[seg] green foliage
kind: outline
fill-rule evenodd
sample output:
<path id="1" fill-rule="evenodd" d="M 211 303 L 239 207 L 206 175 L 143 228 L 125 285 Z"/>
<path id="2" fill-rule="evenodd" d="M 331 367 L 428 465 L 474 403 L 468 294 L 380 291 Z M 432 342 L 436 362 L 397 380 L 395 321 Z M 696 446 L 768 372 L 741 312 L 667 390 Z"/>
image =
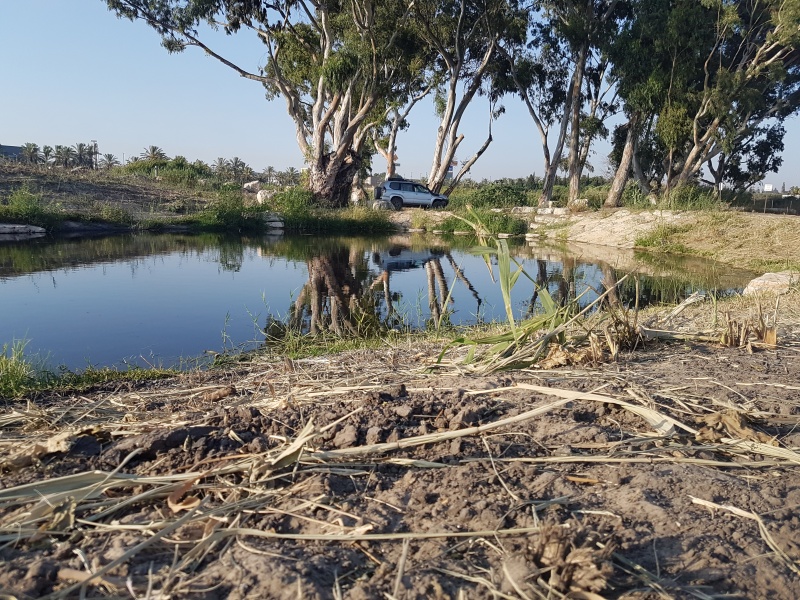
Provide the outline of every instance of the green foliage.
<path id="1" fill-rule="evenodd" d="M 651 206 L 649 197 L 642 192 L 638 185 L 633 182 L 629 182 L 622 194 L 621 205 L 628 208 L 636 208 L 641 209 L 650 208 Z"/>
<path id="2" fill-rule="evenodd" d="M 568 186 L 562 185 L 554 185 L 553 188 L 551 197 L 553 202 L 554 202 L 559 206 L 566 206 L 569 196 L 569 190 Z"/>
<path id="3" fill-rule="evenodd" d="M 471 203 L 476 209 L 484 208 L 521 206 L 526 204 L 527 198 L 525 191 L 521 187 L 505 183 L 492 183 L 481 187 L 472 194 Z"/>
<path id="4" fill-rule="evenodd" d="M 33 225 L 51 229 L 63 216 L 57 206 L 53 207 L 45 203 L 40 194 L 32 192 L 26 185 L 15 190 L 4 200 L 0 200 L 0 218 L 7 222 Z"/>
<path id="5" fill-rule="evenodd" d="M 288 220 L 303 218 L 307 217 L 311 213 L 314 202 L 313 194 L 309 191 L 299 187 L 295 187 L 290 189 L 276 194 L 272 199 L 271 205 L 274 210 Z"/>
<path id="6" fill-rule="evenodd" d="M 476 226 L 480 228 L 478 233 L 493 235 L 501 233 L 516 235 L 522 235 L 528 231 L 528 223 L 524 220 L 504 212 L 483 208 L 482 209 L 467 207 L 465 216 L 454 215 L 442 221 L 436 228 L 445 231 L 467 231 Z"/>
<path id="7" fill-rule="evenodd" d="M 202 226 L 213 230 L 236 231 L 251 231 L 263 229 L 263 223 L 260 218 L 264 209 L 248 209 L 245 205 L 242 193 L 237 191 L 221 191 L 216 199 L 208 203 L 201 213 L 199 219 Z"/>
<path id="8" fill-rule="evenodd" d="M 9 344 L 3 344 L 0 356 L 0 398 L 11 399 L 19 397 L 35 385 L 36 381 L 37 368 L 25 355 L 24 350 L 28 342 L 16 340 Z"/>
<path id="9" fill-rule="evenodd" d="M 440 361 L 449 349 L 455 347 L 469 347 L 463 363 L 476 365 L 478 371 L 484 373 L 507 369 L 528 367 L 544 356 L 552 342 L 564 343 L 563 328 L 577 313 L 574 302 L 561 307 L 554 301 L 546 287 L 540 287 L 536 282 L 512 256 L 506 240 L 482 238 L 475 252 L 484 256 L 488 266 L 492 264 L 489 257 L 495 257 L 497 266 L 497 279 L 500 287 L 506 313 L 506 329 L 496 334 L 471 337 L 464 335 L 452 340 L 439 356 Z M 519 321 L 514 317 L 511 291 L 521 276 L 529 279 L 536 287 L 543 310 L 541 314 Z M 471 225 L 478 231 L 487 227 L 473 211 Z"/>
<path id="10" fill-rule="evenodd" d="M 719 200 L 709 188 L 704 188 L 695 185 L 687 184 L 670 190 L 669 196 L 661 200 L 660 207 L 672 210 L 717 210 L 721 208 L 721 204 Z"/>

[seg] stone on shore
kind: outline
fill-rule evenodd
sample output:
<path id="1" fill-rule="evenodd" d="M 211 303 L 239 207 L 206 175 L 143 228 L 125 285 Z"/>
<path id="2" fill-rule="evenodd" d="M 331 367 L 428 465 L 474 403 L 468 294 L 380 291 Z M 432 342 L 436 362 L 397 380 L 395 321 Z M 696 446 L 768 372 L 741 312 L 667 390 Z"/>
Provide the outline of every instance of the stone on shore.
<path id="1" fill-rule="evenodd" d="M 767 273 L 750 281 L 744 290 L 743 295 L 752 295 L 765 292 L 779 294 L 787 293 L 790 287 L 800 282 L 800 274 L 790 271 L 784 271 L 776 273 Z"/>

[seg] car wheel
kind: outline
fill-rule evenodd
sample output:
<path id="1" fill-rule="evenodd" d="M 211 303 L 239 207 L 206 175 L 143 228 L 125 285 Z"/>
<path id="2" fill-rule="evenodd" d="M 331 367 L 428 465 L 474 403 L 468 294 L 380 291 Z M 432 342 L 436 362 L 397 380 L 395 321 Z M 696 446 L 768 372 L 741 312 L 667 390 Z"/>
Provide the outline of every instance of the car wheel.
<path id="1" fill-rule="evenodd" d="M 402 209 L 403 205 L 403 202 L 402 198 L 396 196 L 391 199 L 391 203 L 394 207 L 398 211 Z"/>
<path id="2" fill-rule="evenodd" d="M 443 209 L 446 205 L 444 201 L 442 200 L 434 200 L 431 205 L 432 208 L 438 210 Z"/>

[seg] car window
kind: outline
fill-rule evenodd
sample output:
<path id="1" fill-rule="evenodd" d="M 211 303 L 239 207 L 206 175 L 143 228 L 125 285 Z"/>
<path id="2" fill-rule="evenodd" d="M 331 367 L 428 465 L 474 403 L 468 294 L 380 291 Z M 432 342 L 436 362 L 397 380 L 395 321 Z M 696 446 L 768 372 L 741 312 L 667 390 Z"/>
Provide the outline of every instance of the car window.
<path id="1" fill-rule="evenodd" d="M 395 190 L 399 190 L 400 188 L 400 184 L 397 182 L 391 182 L 389 185 L 390 189 Z"/>
<path id="2" fill-rule="evenodd" d="M 415 185 L 414 187 L 414 191 L 418 193 L 429 193 L 429 191 L 425 186 L 421 185 Z"/>
<path id="3" fill-rule="evenodd" d="M 401 186 L 401 190 L 405 192 L 413 192 L 414 188 L 413 184 L 407 183 L 402 183 Z"/>

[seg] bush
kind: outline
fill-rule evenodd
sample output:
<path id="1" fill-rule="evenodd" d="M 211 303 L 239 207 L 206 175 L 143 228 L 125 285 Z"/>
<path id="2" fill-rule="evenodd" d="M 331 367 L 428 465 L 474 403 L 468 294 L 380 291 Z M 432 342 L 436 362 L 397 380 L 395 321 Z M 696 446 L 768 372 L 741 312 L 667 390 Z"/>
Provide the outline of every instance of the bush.
<path id="1" fill-rule="evenodd" d="M 562 207 L 566 205 L 568 201 L 569 195 L 569 190 L 567 186 L 561 185 L 554 185 L 553 187 L 551 199 L 557 205 Z"/>
<path id="2" fill-rule="evenodd" d="M 202 212 L 200 218 L 201 224 L 212 229 L 233 230 L 239 231 L 259 229 L 262 225 L 259 219 L 255 218 L 263 211 L 245 208 L 243 194 L 237 190 L 236 192 L 228 191 L 220 192 L 218 198 L 209 203 Z"/>
<path id="3" fill-rule="evenodd" d="M 289 219 L 308 216 L 312 210 L 313 202 L 313 193 L 300 187 L 295 187 L 276 194 L 272 199 L 272 208 L 286 219 Z"/>
<path id="4" fill-rule="evenodd" d="M 5 201 L 0 202 L 0 218 L 11 222 L 38 226 L 48 228 L 52 227 L 60 218 L 58 211 L 51 209 L 45 205 L 41 195 L 31 192 L 26 185 L 13 191 Z"/>
<path id="5" fill-rule="evenodd" d="M 476 208 L 491 207 L 507 207 L 520 206 L 526 204 L 527 200 L 525 191 L 522 187 L 505 183 L 491 183 L 480 188 L 472 194 L 471 204 Z"/>

